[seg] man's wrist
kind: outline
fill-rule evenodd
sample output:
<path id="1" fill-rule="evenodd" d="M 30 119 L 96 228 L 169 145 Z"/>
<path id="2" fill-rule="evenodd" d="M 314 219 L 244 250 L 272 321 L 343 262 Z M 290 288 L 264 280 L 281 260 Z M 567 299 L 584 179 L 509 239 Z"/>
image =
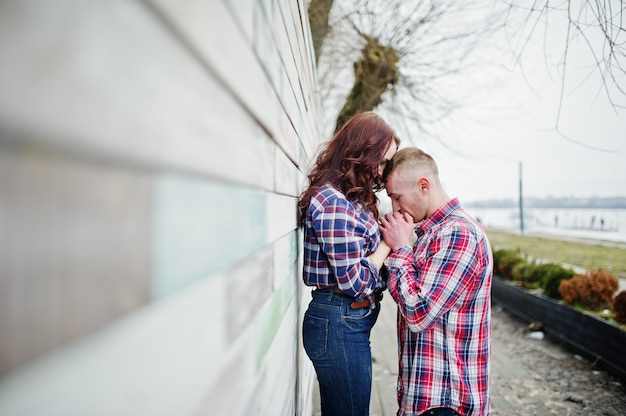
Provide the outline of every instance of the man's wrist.
<path id="1" fill-rule="evenodd" d="M 394 249 L 392 249 L 392 253 L 397 251 L 405 247 L 410 251 L 412 250 L 411 245 L 407 243 L 408 244 L 401 245 Z"/>

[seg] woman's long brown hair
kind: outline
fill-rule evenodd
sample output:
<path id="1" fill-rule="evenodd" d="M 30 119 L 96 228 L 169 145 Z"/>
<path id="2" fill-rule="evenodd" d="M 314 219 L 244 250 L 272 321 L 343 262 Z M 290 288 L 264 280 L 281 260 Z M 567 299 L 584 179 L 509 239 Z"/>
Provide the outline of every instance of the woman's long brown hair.
<path id="1" fill-rule="evenodd" d="M 382 179 L 378 174 L 378 168 L 384 161 L 385 153 L 393 140 L 399 146 L 399 140 L 390 126 L 381 118 L 372 112 L 364 112 L 350 118 L 336 134 L 332 140 L 327 143 L 318 156 L 315 164 L 308 176 L 309 185 L 301 195 L 298 205 L 299 222 L 302 226 L 305 221 L 307 208 L 314 192 L 326 183 L 332 183 L 342 191 L 347 199 L 360 204 L 371 211 L 378 220 L 379 214 L 377 205 L 378 199 L 375 193 L 383 187 Z"/>

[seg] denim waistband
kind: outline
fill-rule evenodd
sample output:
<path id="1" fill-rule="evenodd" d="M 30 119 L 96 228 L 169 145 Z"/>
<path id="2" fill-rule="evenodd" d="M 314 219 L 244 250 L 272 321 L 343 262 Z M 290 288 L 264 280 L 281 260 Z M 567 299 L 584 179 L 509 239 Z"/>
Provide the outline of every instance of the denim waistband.
<path id="1" fill-rule="evenodd" d="M 377 293 L 374 300 L 367 299 L 359 300 L 353 297 L 340 292 L 333 287 L 328 288 L 319 288 L 313 291 L 312 292 L 312 296 L 315 302 L 322 302 L 320 303 L 339 305 L 348 302 L 351 309 L 372 308 L 376 308 L 382 298 L 382 293 Z"/>
<path id="2" fill-rule="evenodd" d="M 334 287 L 327 288 L 317 288 L 312 291 L 312 298 L 323 299 L 327 302 L 332 301 L 339 303 L 343 301 L 354 302 L 356 298 L 343 293 L 336 292 Z"/>
<path id="3" fill-rule="evenodd" d="M 329 287 L 327 288 L 318 288 L 313 292 L 318 292 L 321 294 L 337 296 L 341 298 L 346 299 L 352 301 L 362 300 L 366 298 L 359 298 L 352 296 L 349 295 L 342 292 L 336 287 Z"/>

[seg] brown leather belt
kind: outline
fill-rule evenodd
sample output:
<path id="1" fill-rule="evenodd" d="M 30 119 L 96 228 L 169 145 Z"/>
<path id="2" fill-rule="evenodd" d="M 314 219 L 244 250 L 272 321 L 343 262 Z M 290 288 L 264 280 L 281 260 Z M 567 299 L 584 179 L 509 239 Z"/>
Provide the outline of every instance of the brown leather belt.
<path id="1" fill-rule="evenodd" d="M 357 309 L 369 307 L 373 304 L 372 303 L 369 298 L 361 301 L 356 301 L 350 304 L 351 309 Z M 375 294 L 375 301 L 377 305 L 383 298 L 383 294 L 384 293 L 380 292 Z M 334 290 L 334 293 L 340 294 L 347 297 L 351 297 L 350 296 L 341 291 L 338 287 L 334 287 L 333 292 Z"/>

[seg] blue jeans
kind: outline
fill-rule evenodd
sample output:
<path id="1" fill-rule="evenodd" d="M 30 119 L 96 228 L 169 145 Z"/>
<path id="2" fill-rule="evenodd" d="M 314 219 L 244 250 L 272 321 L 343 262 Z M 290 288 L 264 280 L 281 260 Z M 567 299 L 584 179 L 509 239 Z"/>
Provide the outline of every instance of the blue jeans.
<path id="1" fill-rule="evenodd" d="M 372 382 L 372 361 L 370 343 L 370 332 L 380 312 L 380 305 L 375 309 L 368 308 L 350 309 L 353 298 L 326 290 L 314 290 L 312 294 L 312 299 L 304 316 L 303 329 L 303 342 L 305 350 L 313 364 L 318 378 L 322 416 L 368 416 Z"/>

